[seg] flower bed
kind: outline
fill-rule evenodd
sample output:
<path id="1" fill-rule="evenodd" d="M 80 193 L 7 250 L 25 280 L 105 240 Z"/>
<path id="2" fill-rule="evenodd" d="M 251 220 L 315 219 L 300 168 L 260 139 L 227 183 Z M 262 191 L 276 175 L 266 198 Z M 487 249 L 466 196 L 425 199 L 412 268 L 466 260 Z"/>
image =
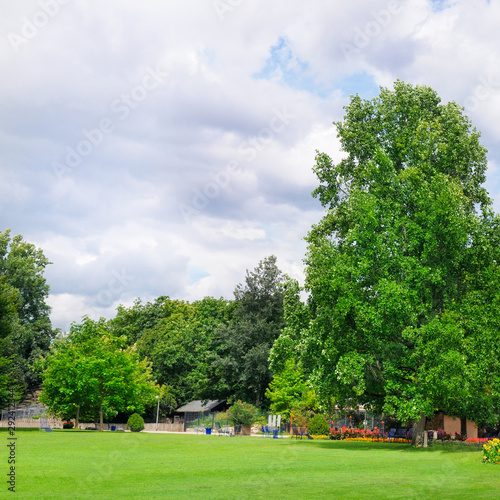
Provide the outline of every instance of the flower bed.
<path id="1" fill-rule="evenodd" d="M 500 439 L 496 438 L 490 440 L 485 444 L 483 446 L 483 462 L 496 464 L 500 464 Z"/>
<path id="2" fill-rule="evenodd" d="M 372 430 L 367 430 L 355 428 L 349 428 L 344 425 L 341 429 L 336 428 L 332 429 L 328 438 L 332 440 L 357 441 L 367 441 L 374 442 L 383 441 L 387 438 L 377 427 Z M 401 439 L 391 439 L 391 442 L 401 441 Z"/>

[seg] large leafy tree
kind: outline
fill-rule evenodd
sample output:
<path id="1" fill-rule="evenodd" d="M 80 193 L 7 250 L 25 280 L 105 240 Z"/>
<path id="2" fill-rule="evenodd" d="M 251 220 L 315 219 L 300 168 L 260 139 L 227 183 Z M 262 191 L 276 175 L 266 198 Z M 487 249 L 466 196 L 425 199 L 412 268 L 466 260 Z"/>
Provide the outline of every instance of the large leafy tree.
<path id="1" fill-rule="evenodd" d="M 173 313 L 177 306 L 178 302 L 170 299 L 166 296 L 160 296 L 152 302 L 142 303 L 140 299 L 136 300 L 132 307 L 127 308 L 121 305 L 118 307 L 116 317 L 109 321 L 109 326 L 114 334 L 120 336 L 125 335 L 128 343 L 132 344 L 139 340 L 145 331 L 155 328 L 163 319 L 168 317 Z"/>
<path id="2" fill-rule="evenodd" d="M 0 233 L 0 357 L 4 357 L 0 364 L 2 384 L 15 387 L 19 397 L 28 389 L 39 384 L 39 375 L 33 368 L 36 359 L 47 351 L 54 334 L 49 317 L 50 309 L 46 302 L 49 291 L 49 287 L 44 277 L 44 270 L 50 263 L 41 250 L 24 240 L 20 234 L 11 238 L 10 229 Z M 6 403 L 0 388 L 0 407 Z"/>
<path id="3" fill-rule="evenodd" d="M 14 387 L 14 392 L 22 392 L 24 389 L 24 381 L 20 374 L 16 372 L 14 362 L 16 358 L 17 351 L 12 339 L 13 329 L 17 319 L 17 309 L 16 305 L 19 299 L 19 295 L 17 291 L 7 283 L 5 276 L 1 276 L 0 279 L 0 407 L 3 408 L 9 400 L 9 393 Z"/>
<path id="4" fill-rule="evenodd" d="M 216 299 L 208 297 L 190 304 L 183 301 L 173 300 L 163 297 L 161 303 L 161 316 L 155 324 L 141 331 L 137 343 L 137 348 L 141 356 L 146 356 L 152 361 L 153 371 L 158 381 L 171 388 L 171 397 L 180 405 L 195 399 L 210 398 L 213 394 L 214 375 L 211 366 L 211 353 L 214 348 L 216 330 L 221 325 L 226 323 L 229 314 L 230 306 L 224 299 Z"/>
<path id="5" fill-rule="evenodd" d="M 283 327 L 283 288 L 284 276 L 277 266 L 275 256 L 270 256 L 259 263 L 253 272 L 247 272 L 245 283 L 237 286 L 235 290 L 234 315 L 231 321 L 218 329 L 212 364 L 217 382 L 213 387 L 222 397 L 245 400 L 259 406 L 268 404 L 264 397 L 266 389 L 271 381 L 272 375 L 268 362 L 270 349 Z"/>
<path id="6" fill-rule="evenodd" d="M 456 103 L 442 104 L 436 92 L 426 86 L 414 86 L 398 81 L 392 90 L 382 88 L 379 96 L 371 100 L 352 97 L 343 121 L 336 124 L 345 158 L 336 164 L 327 154 L 317 153 L 315 171 L 321 183 L 314 193 L 327 210 L 325 216 L 309 233 L 306 286 L 309 291 L 309 324 L 294 334 L 301 341 L 287 345 L 299 353 L 322 402 L 334 400 L 344 406 L 361 403 L 416 422 L 414 437 L 420 439 L 426 418 L 438 409 L 479 422 L 494 419 L 498 414 L 499 392 L 499 273 L 498 218 L 492 213 L 488 196 L 482 184 L 485 180 L 486 152 L 479 142 L 479 134 Z"/>
<path id="7" fill-rule="evenodd" d="M 149 361 L 141 359 L 135 347 L 126 345 L 126 338 L 112 335 L 103 320 L 93 321 L 85 317 L 81 324 L 73 324 L 68 337 L 59 339 L 51 349 L 50 353 L 43 362 L 43 389 L 40 399 L 53 413 L 66 417 L 78 416 L 80 411 L 84 414 L 92 414 L 99 419 L 101 431 L 103 426 L 104 416 L 111 417 L 120 412 L 131 413 L 135 412 L 142 413 L 147 405 L 155 402 L 155 396 L 160 394 L 160 389 L 153 380 Z"/>

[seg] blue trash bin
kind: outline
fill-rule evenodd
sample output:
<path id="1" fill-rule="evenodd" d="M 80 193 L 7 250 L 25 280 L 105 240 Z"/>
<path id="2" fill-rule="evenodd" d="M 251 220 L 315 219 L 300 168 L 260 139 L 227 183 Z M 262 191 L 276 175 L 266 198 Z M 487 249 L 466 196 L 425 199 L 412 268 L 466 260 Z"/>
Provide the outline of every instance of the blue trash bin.
<path id="1" fill-rule="evenodd" d="M 208 435 L 212 434 L 211 433 L 212 428 L 206 428 L 206 434 Z"/>

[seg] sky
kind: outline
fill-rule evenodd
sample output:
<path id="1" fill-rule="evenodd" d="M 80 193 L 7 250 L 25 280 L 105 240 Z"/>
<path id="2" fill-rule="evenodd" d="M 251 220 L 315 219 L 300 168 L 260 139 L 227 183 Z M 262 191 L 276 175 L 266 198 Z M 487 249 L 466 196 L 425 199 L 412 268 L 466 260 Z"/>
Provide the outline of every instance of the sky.
<path id="1" fill-rule="evenodd" d="M 342 119 L 351 94 L 370 99 L 397 80 L 434 87 L 442 100 L 458 102 L 482 135 L 482 144 L 489 150 L 486 187 L 500 212 L 500 96 L 499 31 L 500 1 L 360 0 L 354 2 L 314 0 L 185 0 L 181 2 L 154 0 L 16 0 L 0 0 L 0 232 L 8 229 L 41 248 L 52 263 L 46 270 L 53 326 L 64 330 L 84 316 L 113 318 L 118 305 L 131 306 L 138 297 L 145 303 L 161 295 L 191 301 L 208 296 L 232 299 L 235 286 L 267 256 L 276 255 L 279 269 L 303 283 L 307 232 L 325 213 L 311 193 L 318 183 L 313 171 L 316 149 L 337 160 L 342 157 L 333 122 Z"/>

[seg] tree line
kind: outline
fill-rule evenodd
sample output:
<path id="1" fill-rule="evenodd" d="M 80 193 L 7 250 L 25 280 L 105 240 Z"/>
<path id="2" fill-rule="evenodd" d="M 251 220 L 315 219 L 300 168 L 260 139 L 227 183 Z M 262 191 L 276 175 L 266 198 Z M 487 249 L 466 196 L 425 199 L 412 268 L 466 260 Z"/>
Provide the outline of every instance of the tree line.
<path id="1" fill-rule="evenodd" d="M 26 293 L 20 273 L 8 274 L 21 263 L 7 252 L 9 233 L 3 235 L 4 260 L 0 280 L 0 311 L 3 361 L 0 368 L 16 376 L 20 387 L 39 375 L 26 369 L 42 353 L 39 369 L 49 381 L 56 356 L 69 360 L 72 345 L 89 342 L 86 352 L 106 358 L 106 349 L 119 351 L 147 374 L 142 390 L 150 399 L 159 396 L 164 413 L 192 399 L 239 399 L 276 412 L 314 408 L 325 411 L 360 406 L 414 423 L 415 444 L 421 439 L 426 420 L 439 410 L 483 424 L 498 422 L 500 410 L 500 274 L 499 270 L 500 220 L 484 187 L 487 157 L 478 132 L 455 102 L 443 103 L 432 88 L 397 81 L 392 89 L 381 88 L 380 95 L 368 101 L 352 95 L 343 120 L 335 123 L 344 155 L 337 164 L 325 153 L 317 152 L 315 169 L 320 184 L 313 193 L 325 208 L 324 216 L 307 235 L 305 302 L 302 288 L 278 269 L 274 255 L 263 260 L 235 289 L 233 300 L 206 298 L 192 303 L 163 297 L 144 304 L 138 299 L 132 307 L 119 307 L 113 320 L 74 324 L 68 336 L 54 340 L 44 300 L 49 291 L 40 275 L 47 264 L 40 251 L 18 239 L 13 240 L 10 253 L 22 256 L 21 245 L 40 286 L 38 293 Z M 94 379 L 95 395 L 84 402 L 88 412 L 112 413 L 132 411 L 131 398 L 115 394 L 121 379 L 116 372 L 105 377 L 108 389 Z M 47 403 L 63 396 L 61 390 L 50 397 L 44 388 Z M 89 367 L 86 373 L 92 378 L 99 370 Z M 138 398 L 136 409 L 148 406 Z"/>
<path id="2" fill-rule="evenodd" d="M 252 272 L 247 271 L 245 282 L 235 287 L 233 300 L 208 297 L 191 303 L 162 296 L 151 302 L 143 303 L 138 298 L 131 307 L 119 306 L 113 319 L 93 320 L 87 317 L 72 324 L 69 333 L 52 330 L 48 314 L 50 310 L 45 302 L 49 288 L 43 277 L 43 267 L 49 263 L 40 250 L 16 236 L 10 245 L 8 231 L 3 233 L 6 270 L 0 283 L 6 283 L 0 290 L 0 323 L 2 343 L 0 366 L 3 370 L 1 400 L 2 408 L 9 403 L 10 389 L 15 385 L 19 401 L 29 389 L 44 383 L 40 400 L 54 413 L 66 419 L 86 420 L 103 422 L 122 414 L 153 412 L 158 396 L 162 415 L 170 414 L 177 407 L 195 399 L 220 399 L 248 401 L 261 408 L 270 407 L 265 392 L 272 378 L 268 361 L 270 349 L 283 328 L 283 273 L 278 269 L 275 256 L 266 257 Z M 25 276 L 30 285 L 16 280 L 16 276 Z"/>

